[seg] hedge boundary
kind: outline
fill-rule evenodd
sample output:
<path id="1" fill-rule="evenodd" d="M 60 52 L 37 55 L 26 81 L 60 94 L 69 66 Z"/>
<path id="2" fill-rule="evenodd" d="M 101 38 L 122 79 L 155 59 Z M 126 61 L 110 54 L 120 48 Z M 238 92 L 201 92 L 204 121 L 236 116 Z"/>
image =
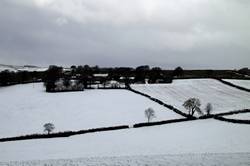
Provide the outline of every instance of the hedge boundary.
<path id="1" fill-rule="evenodd" d="M 244 110 L 229 111 L 230 112 L 221 113 L 206 115 L 200 116 L 199 119 L 206 119 L 211 118 L 224 116 L 236 114 L 245 113 L 250 113 L 250 109 L 242 109 Z"/>
<path id="2" fill-rule="evenodd" d="M 54 138 L 65 137 L 69 137 L 75 135 L 77 135 L 89 133 L 93 133 L 107 131 L 119 130 L 123 129 L 127 129 L 130 127 L 127 125 L 123 125 L 119 126 L 114 126 L 108 127 L 96 128 L 84 130 L 74 131 L 70 131 L 60 132 L 48 134 L 35 134 L 20 136 L 14 137 L 0 138 L 0 142 L 15 141 L 24 140 L 41 139 Z"/>
<path id="3" fill-rule="evenodd" d="M 140 123 L 134 124 L 133 128 L 138 128 L 143 127 L 154 126 L 167 124 L 181 122 L 187 121 L 198 120 L 195 118 L 182 118 L 180 119 L 174 119 L 161 121 L 144 123 Z"/>
<path id="4" fill-rule="evenodd" d="M 220 113 L 214 114 L 217 116 L 223 116 L 236 114 L 243 113 L 250 113 L 250 109 L 241 109 L 243 110 L 229 111 L 231 112 Z"/>
<path id="5" fill-rule="evenodd" d="M 250 89 L 239 86 L 234 84 L 230 82 L 228 82 L 224 80 L 216 78 L 214 78 L 222 83 L 235 88 L 241 90 L 248 92 L 250 92 Z"/>
<path id="6" fill-rule="evenodd" d="M 208 115 L 205 115 L 198 118 L 201 119 L 205 119 L 214 118 L 214 119 L 226 122 L 234 123 L 245 124 L 250 124 L 250 120 L 243 120 L 239 119 L 225 118 L 224 116 L 237 114 L 246 113 L 250 113 L 250 109 L 242 109 L 244 110 L 229 111 L 231 112 L 220 113 Z"/>
<path id="7" fill-rule="evenodd" d="M 128 88 L 124 87 L 115 87 L 117 88 L 113 87 L 104 87 L 106 88 L 102 87 L 98 87 L 95 89 L 102 89 L 100 90 L 104 89 L 105 91 L 105 89 L 110 90 L 115 89 L 113 90 L 118 90 L 123 89 L 121 90 L 126 89 Z"/>
<path id="8" fill-rule="evenodd" d="M 250 124 L 250 120 L 246 120 L 236 119 L 227 118 L 220 116 L 214 116 L 214 119 L 218 120 L 232 123 L 245 124 Z"/>
<path id="9" fill-rule="evenodd" d="M 171 105 L 165 103 L 160 100 L 150 96 L 150 95 L 145 94 L 136 90 L 132 89 L 130 85 L 129 85 L 127 89 L 130 91 L 143 96 L 146 97 L 151 100 L 158 103 L 159 104 L 173 111 L 178 114 L 183 116 L 189 119 L 196 119 L 196 117 L 190 115 L 183 112 Z"/>
<path id="10" fill-rule="evenodd" d="M 246 120 L 236 119 L 228 118 L 224 117 L 224 116 L 236 114 L 245 113 L 250 113 L 250 109 L 244 109 L 242 110 L 232 111 L 224 113 L 220 113 L 213 115 L 213 117 L 214 119 L 226 122 L 234 123 L 245 124 L 250 124 L 250 120 Z"/>

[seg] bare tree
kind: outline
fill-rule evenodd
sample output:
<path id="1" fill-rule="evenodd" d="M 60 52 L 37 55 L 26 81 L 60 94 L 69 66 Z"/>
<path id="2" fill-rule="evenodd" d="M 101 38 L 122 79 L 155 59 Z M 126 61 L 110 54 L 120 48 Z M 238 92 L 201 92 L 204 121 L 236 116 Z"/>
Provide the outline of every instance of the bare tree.
<path id="1" fill-rule="evenodd" d="M 209 115 L 210 115 L 212 110 L 213 110 L 212 104 L 211 103 L 207 103 L 206 108 L 205 106 L 205 110 L 208 116 Z"/>
<path id="2" fill-rule="evenodd" d="M 44 126 L 44 132 L 47 132 L 49 135 L 55 128 L 54 124 L 50 123 L 45 123 L 47 124 L 44 124 L 43 128 Z"/>
<path id="3" fill-rule="evenodd" d="M 200 108 L 201 104 L 199 99 L 197 98 L 190 98 L 184 102 L 183 106 L 189 111 L 188 114 L 193 116 L 195 112 L 196 112 L 202 115 L 203 114 Z"/>
<path id="4" fill-rule="evenodd" d="M 150 120 L 156 117 L 155 115 L 155 111 L 151 108 L 149 108 L 145 110 L 145 115 L 148 121 L 149 123 L 150 121 Z"/>

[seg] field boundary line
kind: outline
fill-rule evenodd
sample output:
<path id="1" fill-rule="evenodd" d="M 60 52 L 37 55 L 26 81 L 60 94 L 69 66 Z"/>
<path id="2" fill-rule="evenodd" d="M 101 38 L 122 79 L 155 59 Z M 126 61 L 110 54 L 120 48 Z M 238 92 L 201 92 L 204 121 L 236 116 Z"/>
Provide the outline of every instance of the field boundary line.
<path id="1" fill-rule="evenodd" d="M 0 142 L 18 141 L 25 140 L 42 139 L 56 138 L 63 137 L 69 137 L 75 135 L 85 134 L 89 133 L 93 133 L 107 131 L 112 131 L 116 130 L 129 129 L 129 126 L 127 125 L 120 125 L 122 126 L 117 126 L 105 127 L 89 129 L 82 130 L 76 131 L 70 131 L 60 132 L 48 134 L 34 134 L 19 136 L 14 137 L 0 138 Z"/>
<path id="2" fill-rule="evenodd" d="M 161 121 L 152 122 L 148 123 L 147 122 L 143 123 L 140 123 L 134 124 L 133 128 L 138 128 L 145 127 L 154 126 L 167 124 L 174 123 L 189 121 L 197 120 L 199 119 L 193 118 L 195 119 L 187 118 L 181 118 L 179 119 L 173 119 Z"/>
<path id="3" fill-rule="evenodd" d="M 249 124 L 250 126 L 250 120 L 235 119 L 222 117 L 223 116 L 214 116 L 214 119 L 226 122 L 234 123 L 241 124 Z"/>
<path id="4" fill-rule="evenodd" d="M 216 80 L 224 84 L 235 88 L 243 91 L 250 92 L 250 89 L 237 85 L 236 85 L 232 83 L 218 78 L 213 78 Z"/>

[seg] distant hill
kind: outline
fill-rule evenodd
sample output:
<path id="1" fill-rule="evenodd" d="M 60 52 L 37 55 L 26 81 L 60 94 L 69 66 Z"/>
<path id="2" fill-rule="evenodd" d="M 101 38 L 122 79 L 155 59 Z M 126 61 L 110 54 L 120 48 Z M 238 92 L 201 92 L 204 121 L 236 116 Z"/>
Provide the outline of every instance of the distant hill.
<path id="1" fill-rule="evenodd" d="M 29 72 L 36 71 L 45 71 L 49 68 L 45 67 L 41 67 L 30 65 L 18 66 L 14 65 L 10 65 L 0 64 L 0 72 L 5 70 L 14 71 L 12 72 L 23 71 L 31 71 Z"/>

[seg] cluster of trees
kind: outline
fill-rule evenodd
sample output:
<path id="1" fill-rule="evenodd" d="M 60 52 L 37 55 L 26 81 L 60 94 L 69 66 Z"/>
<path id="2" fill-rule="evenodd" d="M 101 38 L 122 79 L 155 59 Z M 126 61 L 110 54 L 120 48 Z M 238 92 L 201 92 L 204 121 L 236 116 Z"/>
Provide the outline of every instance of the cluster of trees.
<path id="1" fill-rule="evenodd" d="M 206 107 L 204 108 L 205 112 L 205 113 L 202 111 L 200 107 L 201 107 L 201 103 L 199 99 L 197 98 L 190 98 L 184 102 L 183 107 L 187 109 L 188 110 L 188 114 L 192 116 L 193 116 L 196 111 L 199 115 L 205 115 L 203 114 L 210 115 L 213 108 L 211 103 L 207 103 Z"/>
<path id="2" fill-rule="evenodd" d="M 204 109 L 204 112 L 202 111 L 200 107 L 201 107 L 201 103 L 199 99 L 197 98 L 189 98 L 189 99 L 185 101 L 183 105 L 188 111 L 188 115 L 193 116 L 194 116 L 195 113 L 198 113 L 200 115 L 207 115 L 207 116 L 211 115 L 211 113 L 213 109 L 212 105 L 211 103 L 207 103 Z M 156 117 L 154 109 L 150 108 L 147 108 L 144 112 L 146 118 L 148 123 L 154 118 Z"/>
<path id="3" fill-rule="evenodd" d="M 173 79 L 173 77 L 178 77 L 183 75 L 183 69 L 180 67 L 178 67 L 174 70 L 170 72 L 166 72 L 166 71 L 161 69 L 160 67 L 156 67 L 150 68 L 150 67 L 146 65 L 144 66 L 139 66 L 134 70 L 135 80 L 133 81 L 138 82 L 144 82 L 146 78 L 148 81 L 148 83 L 171 83 Z"/>
<path id="4" fill-rule="evenodd" d="M 51 92 L 68 91 L 74 91 L 83 90 L 84 88 L 84 81 L 80 80 L 82 79 L 76 80 L 72 80 L 72 77 L 63 72 L 63 68 L 61 67 L 54 66 L 50 66 L 48 70 L 46 71 L 46 75 L 44 83 L 47 92 Z"/>
<path id="5" fill-rule="evenodd" d="M 241 68 L 243 69 L 238 70 L 238 74 L 239 73 L 243 75 L 250 75 L 250 69 L 246 68 Z"/>

